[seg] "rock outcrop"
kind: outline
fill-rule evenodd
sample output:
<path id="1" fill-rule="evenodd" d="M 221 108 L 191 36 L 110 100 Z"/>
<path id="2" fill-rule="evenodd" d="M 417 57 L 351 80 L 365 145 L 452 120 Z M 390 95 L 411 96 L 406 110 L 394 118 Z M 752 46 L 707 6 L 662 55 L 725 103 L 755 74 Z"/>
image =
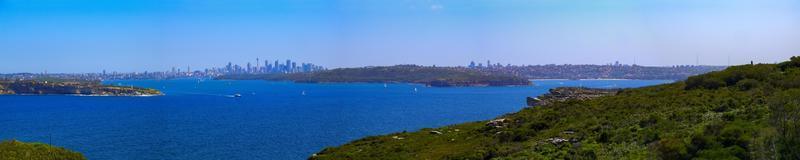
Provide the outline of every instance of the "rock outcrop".
<path id="1" fill-rule="evenodd" d="M 612 95 L 616 95 L 621 89 L 600 89 L 577 87 L 560 87 L 558 88 L 550 89 L 548 93 L 538 97 L 527 97 L 527 102 L 528 106 L 545 106 L 557 102 L 561 102 L 571 100 L 584 100 L 591 99 L 599 97 Z"/>
<path id="2" fill-rule="evenodd" d="M 499 119 L 492 120 L 486 123 L 486 126 L 496 128 L 501 128 L 507 124 L 510 120 L 503 118 Z"/>

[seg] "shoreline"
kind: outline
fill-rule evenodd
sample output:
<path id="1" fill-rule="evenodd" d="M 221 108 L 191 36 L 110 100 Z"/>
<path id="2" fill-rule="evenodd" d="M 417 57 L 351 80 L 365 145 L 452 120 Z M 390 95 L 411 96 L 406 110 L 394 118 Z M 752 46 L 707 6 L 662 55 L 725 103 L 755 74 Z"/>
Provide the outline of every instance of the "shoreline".
<path id="1" fill-rule="evenodd" d="M 86 97 L 150 97 L 165 96 L 165 94 L 155 94 L 137 95 L 116 95 L 96 94 L 92 94 L 88 95 L 84 94 L 0 94 L 0 96 L 67 96 Z"/>
<path id="2" fill-rule="evenodd" d="M 678 80 L 664 79 L 626 79 L 608 78 L 600 78 L 596 79 L 530 79 L 528 80 L 535 81 L 555 81 L 559 80 L 572 81 L 583 81 L 600 80 L 647 80 L 666 81 L 676 81 Z"/>
<path id="3" fill-rule="evenodd" d="M 485 84 L 463 85 L 451 85 L 447 86 L 433 85 L 425 83 L 407 82 L 391 81 L 393 82 L 305 82 L 301 81 L 281 80 L 266 80 L 264 81 L 281 82 L 288 82 L 300 84 L 360 84 L 358 83 L 365 84 L 382 84 L 380 83 L 389 84 L 404 84 L 421 85 L 427 87 L 445 88 L 456 87 L 501 87 L 524 86 L 529 86 L 533 85 L 532 83 L 524 85 L 519 84 L 509 85 L 493 85 Z"/>

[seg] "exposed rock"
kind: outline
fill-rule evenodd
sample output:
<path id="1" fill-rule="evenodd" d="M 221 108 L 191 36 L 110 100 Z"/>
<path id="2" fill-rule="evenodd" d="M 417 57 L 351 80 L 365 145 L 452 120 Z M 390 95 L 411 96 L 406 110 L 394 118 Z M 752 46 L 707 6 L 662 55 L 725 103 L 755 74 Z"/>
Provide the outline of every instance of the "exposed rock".
<path id="1" fill-rule="evenodd" d="M 546 106 L 556 102 L 561 102 L 571 100 L 584 100 L 596 98 L 604 96 L 615 95 L 622 89 L 598 89 L 578 87 L 560 87 L 558 88 L 550 89 L 548 93 L 538 97 L 533 98 L 531 97 L 527 97 L 527 102 L 528 106 Z"/>
<path id="2" fill-rule="evenodd" d="M 508 120 L 504 118 L 500 118 L 502 119 L 498 119 L 492 120 L 486 123 L 486 126 L 497 128 L 501 128 L 510 120 Z"/>
<path id="3" fill-rule="evenodd" d="M 564 142 L 568 142 L 569 140 L 562 138 L 554 137 L 556 138 L 549 138 L 545 140 L 553 144 L 560 144 Z"/>
<path id="4" fill-rule="evenodd" d="M 436 134 L 437 135 L 444 134 L 442 132 L 438 131 L 434 131 L 436 130 L 428 132 L 431 134 Z"/>

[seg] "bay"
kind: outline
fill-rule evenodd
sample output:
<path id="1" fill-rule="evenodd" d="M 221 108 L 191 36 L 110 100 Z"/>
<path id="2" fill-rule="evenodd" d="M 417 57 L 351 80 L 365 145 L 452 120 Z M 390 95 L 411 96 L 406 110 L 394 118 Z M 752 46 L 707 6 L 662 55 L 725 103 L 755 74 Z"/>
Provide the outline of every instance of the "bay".
<path id="1" fill-rule="evenodd" d="M 622 88 L 646 86 L 673 82 L 668 80 L 533 80 L 534 86 L 432 88 L 414 84 L 337 83 L 329 84 L 308 84 L 285 82 L 181 79 L 177 80 L 139 80 L 105 81 L 106 84 L 155 88 L 164 91 L 165 96 L 139 97 L 45 96 L 0 96 L 0 140 L 12 139 L 48 143 L 80 152 L 90 159 L 173 159 L 180 160 L 203 159 L 304 159 L 326 147 L 336 146 L 367 136 L 438 127 L 472 121 L 486 120 L 509 113 L 515 112 L 525 107 L 525 97 L 543 95 L 548 89 L 564 86 L 579 86 L 599 88 Z"/>

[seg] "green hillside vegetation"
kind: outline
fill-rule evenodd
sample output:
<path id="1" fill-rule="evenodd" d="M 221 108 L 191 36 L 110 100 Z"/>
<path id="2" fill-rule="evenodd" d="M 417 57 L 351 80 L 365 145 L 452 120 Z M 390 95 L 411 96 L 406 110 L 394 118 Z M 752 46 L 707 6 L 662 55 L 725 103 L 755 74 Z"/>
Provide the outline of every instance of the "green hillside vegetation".
<path id="1" fill-rule="evenodd" d="M 495 86 L 518 85 L 529 85 L 530 83 L 527 79 L 509 75 L 481 72 L 464 68 L 446 67 L 431 67 L 411 65 L 399 65 L 397 66 L 375 67 L 349 68 L 336 69 L 324 71 L 307 73 L 285 74 L 257 75 L 231 75 L 220 77 L 220 79 L 253 79 L 276 80 L 284 80 L 307 83 L 346 82 L 388 83 L 398 82 L 401 83 L 418 83 L 438 87 L 461 86 Z"/>
<path id="2" fill-rule="evenodd" d="M 65 148 L 56 147 L 41 143 L 28 143 L 20 142 L 15 140 L 6 141 L 0 142 L 0 159 L 5 160 L 84 160 L 86 159 L 82 154 L 64 149 Z"/>
<path id="3" fill-rule="evenodd" d="M 338 147 L 326 148 L 309 159 L 699 159 L 800 159 L 800 68 L 800 57 L 792 57 L 791 61 L 778 64 L 765 64 L 734 66 L 725 70 L 692 77 L 685 81 L 656 86 L 622 90 L 616 95 L 581 101 L 573 100 L 526 108 L 516 113 L 501 116 L 492 123 L 488 121 L 474 122 L 412 132 L 395 133 L 388 135 L 368 137 Z"/>

